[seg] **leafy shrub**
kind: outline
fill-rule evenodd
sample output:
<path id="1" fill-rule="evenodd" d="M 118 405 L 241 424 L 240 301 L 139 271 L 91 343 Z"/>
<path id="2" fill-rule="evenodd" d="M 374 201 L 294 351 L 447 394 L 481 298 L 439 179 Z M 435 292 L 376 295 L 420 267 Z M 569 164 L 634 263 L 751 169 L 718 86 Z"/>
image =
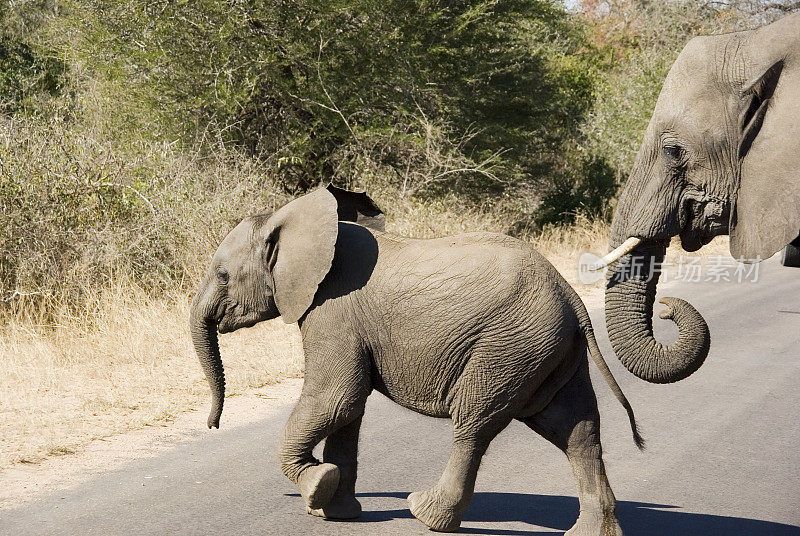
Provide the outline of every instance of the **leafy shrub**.
<path id="1" fill-rule="evenodd" d="M 0 274 L 0 297 L 32 293 L 28 303 L 79 309 L 85 296 L 116 278 L 129 278 L 155 294 L 186 284 L 193 285 L 208 257 L 226 232 L 245 214 L 272 209 L 286 201 L 263 171 L 249 159 L 220 147 L 211 158 L 184 153 L 171 144 L 145 143 L 117 150 L 90 137 L 88 132 L 56 121 L 45 126 L 29 120 L 4 120 L 0 122 L 0 166 Z"/>
<path id="2" fill-rule="evenodd" d="M 98 0 L 94 17 L 107 32 L 102 45 L 109 62 L 122 62 L 121 70 L 158 102 L 154 107 L 173 113 L 177 105 L 180 127 L 203 133 L 210 128 L 281 170 L 280 182 L 288 192 L 302 191 L 322 181 L 353 182 L 360 175 L 359 163 L 365 156 L 388 167 L 382 178 L 401 188 L 407 181 L 406 168 L 437 167 L 427 162 L 431 133 L 448 156 L 461 164 L 437 179 L 429 176 L 417 182 L 432 193 L 455 190 L 469 198 L 507 190 L 509 186 L 543 182 L 552 169 L 564 164 L 558 157 L 561 147 L 578 135 L 580 124 L 594 101 L 591 56 L 578 53 L 587 48 L 581 25 L 556 2 L 543 0 L 438 1 L 310 0 L 288 3 L 281 0 L 179 2 Z"/>

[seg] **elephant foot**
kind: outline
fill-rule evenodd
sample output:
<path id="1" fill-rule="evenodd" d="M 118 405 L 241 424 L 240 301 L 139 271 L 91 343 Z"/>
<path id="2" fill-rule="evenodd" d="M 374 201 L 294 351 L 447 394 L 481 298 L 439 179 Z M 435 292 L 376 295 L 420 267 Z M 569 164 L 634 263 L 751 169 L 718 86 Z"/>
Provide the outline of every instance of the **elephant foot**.
<path id="1" fill-rule="evenodd" d="M 328 504 L 332 499 L 338 487 L 340 477 L 340 473 L 339 469 L 336 465 L 328 463 L 321 463 L 321 464 L 309 466 L 301 472 L 297 482 L 297 486 L 308 507 L 313 510 L 322 508 Z"/>
<path id="2" fill-rule="evenodd" d="M 456 532 L 460 525 L 462 516 L 467 506 L 461 506 L 455 501 L 451 502 L 446 500 L 438 490 L 435 488 L 427 491 L 411 493 L 407 499 L 412 514 L 432 530 L 442 532 Z"/>
<path id="3" fill-rule="evenodd" d="M 362 509 L 359 501 L 354 496 L 341 493 L 336 493 L 329 503 L 325 506 L 317 509 L 307 508 L 308 514 L 327 519 L 352 519 L 357 518 L 362 514 Z"/>
<path id="4" fill-rule="evenodd" d="M 565 536 L 624 536 L 623 532 L 619 524 L 615 513 L 613 511 L 605 514 L 599 512 L 593 513 L 581 512 L 578 519 L 573 527 L 565 533 Z"/>

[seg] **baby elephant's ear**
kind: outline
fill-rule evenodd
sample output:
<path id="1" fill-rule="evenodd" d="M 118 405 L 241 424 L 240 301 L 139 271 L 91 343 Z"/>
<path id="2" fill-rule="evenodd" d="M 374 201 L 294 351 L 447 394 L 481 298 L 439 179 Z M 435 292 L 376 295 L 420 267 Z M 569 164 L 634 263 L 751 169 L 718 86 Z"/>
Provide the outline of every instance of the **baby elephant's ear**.
<path id="1" fill-rule="evenodd" d="M 385 215 L 372 199 L 365 193 L 359 193 L 346 190 L 336 187 L 331 184 L 327 186 L 327 190 L 335 197 L 337 203 L 338 221 L 345 221 L 354 222 L 365 227 L 382 232 L 385 228 Z"/>
<path id="2" fill-rule="evenodd" d="M 336 199 L 325 189 L 319 189 L 292 201 L 273 214 L 268 223 L 267 235 L 262 238 L 267 242 L 265 246 L 267 270 L 271 271 L 275 303 L 285 323 L 293 323 L 300 319 L 311 306 L 318 287 L 329 271 L 332 264 L 338 232 L 337 207 Z"/>

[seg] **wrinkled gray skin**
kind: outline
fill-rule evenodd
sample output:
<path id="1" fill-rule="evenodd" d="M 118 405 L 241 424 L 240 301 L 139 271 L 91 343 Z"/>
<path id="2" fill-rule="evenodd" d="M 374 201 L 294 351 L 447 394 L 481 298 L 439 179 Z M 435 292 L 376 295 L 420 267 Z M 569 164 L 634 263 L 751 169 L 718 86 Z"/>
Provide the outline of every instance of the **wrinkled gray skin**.
<path id="1" fill-rule="evenodd" d="M 305 354 L 305 379 L 300 399 L 284 430 L 279 455 L 282 472 L 299 488 L 311 515 L 341 519 L 357 517 L 362 510 L 355 496 L 358 433 L 367 397 L 374 388 L 403 406 L 433 417 L 452 417 L 455 435 L 450 459 L 438 483 L 430 490 L 411 494 L 408 499 L 413 515 L 440 532 L 456 530 L 470 501 L 480 460 L 491 440 L 514 419 L 519 419 L 565 452 L 577 477 L 581 512 L 570 536 L 622 535 L 615 512 L 615 499 L 607 480 L 601 454 L 598 409 L 588 372 L 587 347 L 611 388 L 628 412 L 636 443 L 641 446 L 632 411 L 599 353 L 587 312 L 577 295 L 544 258 L 526 243 L 499 234 L 476 233 L 426 241 L 382 233 L 382 214 L 367 196 L 329 187 L 296 199 L 272 215 L 247 218 L 224 239 L 199 290 L 191 311 L 191 335 L 214 396 L 208 427 L 218 427 L 224 394 L 224 375 L 216 336 L 280 315 L 288 323 L 299 321 Z M 313 458 L 312 449 L 325 438 L 323 463 Z"/>
<path id="2" fill-rule="evenodd" d="M 755 261 L 768 258 L 800 233 L 800 14 L 793 14 L 765 27 L 751 31 L 692 39 L 676 60 L 665 81 L 629 179 L 620 198 L 612 225 L 611 247 L 616 247 L 629 237 L 643 238 L 642 244 L 611 267 L 606 292 L 606 314 L 609 336 L 616 354 L 630 371 L 649 382 L 666 383 L 682 380 L 700 367 L 709 352 L 710 339 L 707 326 L 701 315 L 685 301 L 666 297 L 668 309 L 660 316 L 673 319 L 679 327 L 678 341 L 666 347 L 653 338 L 652 317 L 658 274 L 649 273 L 653 262 L 660 262 L 671 237 L 679 234 L 683 249 L 694 252 L 717 235 L 730 234 L 730 248 L 733 258 Z M 645 267 L 637 276 L 631 268 L 636 265 Z"/>

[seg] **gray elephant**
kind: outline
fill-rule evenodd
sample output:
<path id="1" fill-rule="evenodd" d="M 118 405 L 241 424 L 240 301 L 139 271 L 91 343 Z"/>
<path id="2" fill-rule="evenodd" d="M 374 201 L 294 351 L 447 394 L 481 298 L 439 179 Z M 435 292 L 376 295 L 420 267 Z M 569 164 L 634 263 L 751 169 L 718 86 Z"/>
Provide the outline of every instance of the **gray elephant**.
<path id="1" fill-rule="evenodd" d="M 500 234 L 474 233 L 425 241 L 383 233 L 383 215 L 368 196 L 330 187 L 297 198 L 273 214 L 246 218 L 220 244 L 191 309 L 191 334 L 214 398 L 208 427 L 219 427 L 225 382 L 216 332 L 227 333 L 280 315 L 286 323 L 299 322 L 305 355 L 305 378 L 301 396 L 286 426 L 279 451 L 280 468 L 299 489 L 310 514 L 335 519 L 355 518 L 362 512 L 355 495 L 358 433 L 367 398 L 373 388 L 403 406 L 428 416 L 453 418 L 454 432 L 451 456 L 437 486 L 408 496 L 411 512 L 429 527 L 441 531 L 456 531 L 471 499 L 479 463 L 491 440 L 514 419 L 519 419 L 565 452 L 578 480 L 580 515 L 569 536 L 622 535 L 615 512 L 615 498 L 607 480 L 601 454 L 598 408 L 588 372 L 587 348 L 612 390 L 627 411 L 637 445 L 642 446 L 632 410 L 600 355 L 585 306 L 552 265 L 526 243 Z M 314 458 L 311 450 L 325 438 L 322 463 Z"/>
<path id="2" fill-rule="evenodd" d="M 686 301 L 665 297 L 668 308 L 660 316 L 673 319 L 680 329 L 677 342 L 666 347 L 653 338 L 652 317 L 658 274 L 651 269 L 661 262 L 670 238 L 679 234 L 683 249 L 694 252 L 717 235 L 729 234 L 732 257 L 750 261 L 768 258 L 798 236 L 800 229 L 800 12 L 756 30 L 692 39 L 678 57 L 667 76 L 628 181 L 620 197 L 612 225 L 611 246 L 615 249 L 596 266 L 612 265 L 606 291 L 606 315 L 609 336 L 615 352 L 629 370 L 649 382 L 668 383 L 683 379 L 698 369 L 708 355 L 710 340 L 707 326 L 701 315 Z"/>

